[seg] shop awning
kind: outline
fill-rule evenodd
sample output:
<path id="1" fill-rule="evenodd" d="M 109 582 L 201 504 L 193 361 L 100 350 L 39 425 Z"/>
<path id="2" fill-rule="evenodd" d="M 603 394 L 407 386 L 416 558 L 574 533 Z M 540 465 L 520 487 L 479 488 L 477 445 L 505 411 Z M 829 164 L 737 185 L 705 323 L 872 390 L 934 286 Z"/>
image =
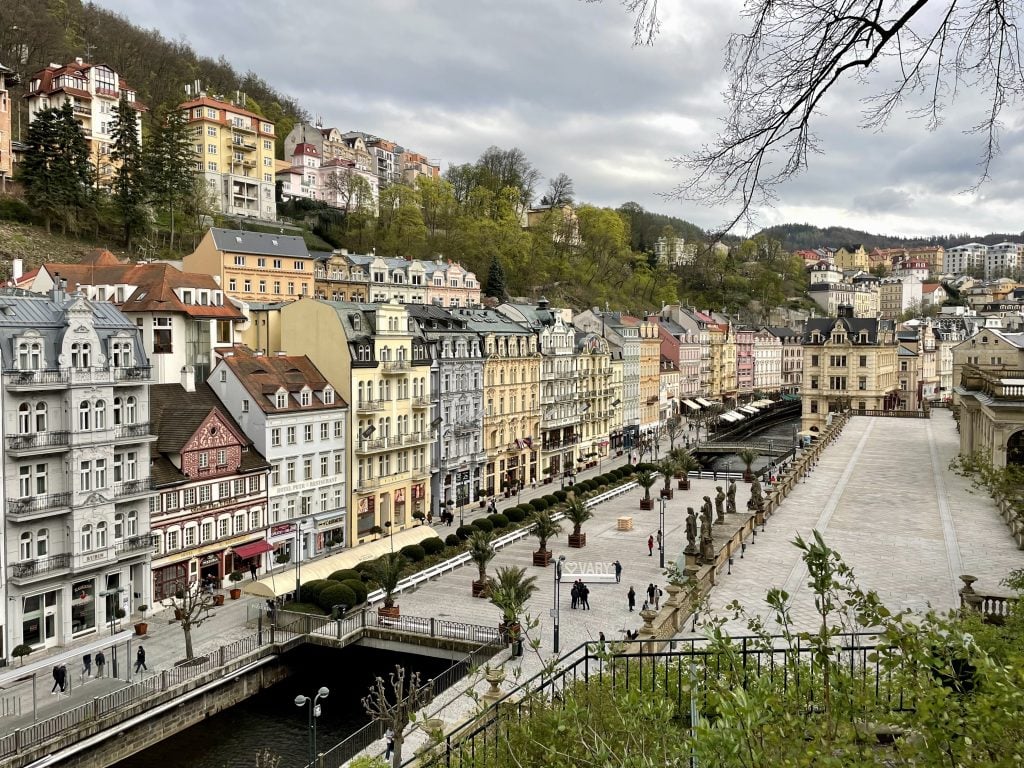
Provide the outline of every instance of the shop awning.
<path id="1" fill-rule="evenodd" d="M 741 406 L 738 410 L 744 413 L 752 415 L 759 413 L 758 409 L 748 405 L 749 406 Z"/>
<path id="2" fill-rule="evenodd" d="M 413 527 L 352 548 L 346 549 L 339 553 L 322 559 L 303 562 L 301 566 L 301 577 L 303 582 L 326 578 L 335 571 L 354 568 L 359 563 L 375 559 L 391 551 L 398 552 L 402 547 L 412 544 L 418 544 L 427 539 L 439 536 L 433 527 L 428 525 L 417 525 Z M 294 591 L 294 565 L 277 574 L 272 574 L 256 581 L 246 581 L 241 590 L 248 595 L 272 599 Z"/>
<path id="3" fill-rule="evenodd" d="M 235 555 L 239 558 L 245 560 L 273 550 L 275 548 L 264 539 L 261 540 L 237 546 L 233 550 Z"/>
<path id="4" fill-rule="evenodd" d="M 730 413 L 723 413 L 719 415 L 719 420 L 724 420 L 728 422 L 734 422 L 738 420 Z"/>
<path id="5" fill-rule="evenodd" d="M 739 421 L 745 419 L 745 415 L 735 410 L 727 412 L 732 416 L 734 421 Z"/>
<path id="6" fill-rule="evenodd" d="M 697 403 L 704 407 L 712 407 L 713 403 L 705 399 L 699 397 L 695 399 Z"/>
<path id="7" fill-rule="evenodd" d="M 682 402 L 689 408 L 693 410 L 700 410 L 700 406 L 696 403 L 691 400 L 687 399 L 683 399 Z"/>

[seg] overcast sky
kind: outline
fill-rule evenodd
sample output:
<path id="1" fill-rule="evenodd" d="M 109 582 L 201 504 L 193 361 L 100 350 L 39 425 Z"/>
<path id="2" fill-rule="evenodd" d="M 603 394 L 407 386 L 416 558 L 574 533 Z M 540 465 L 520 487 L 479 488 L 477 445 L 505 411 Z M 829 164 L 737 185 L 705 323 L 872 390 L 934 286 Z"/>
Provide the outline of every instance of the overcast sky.
<path id="1" fill-rule="evenodd" d="M 98 4 L 173 39 L 184 38 L 203 56 L 225 56 L 238 71 L 253 70 L 329 126 L 378 134 L 448 165 L 474 161 L 487 146 L 520 147 L 546 178 L 564 172 L 574 179 L 577 200 L 610 207 L 634 200 L 646 209 L 678 216 L 710 229 L 729 217 L 729 212 L 663 198 L 684 176 L 667 161 L 713 139 L 723 112 L 723 50 L 730 32 L 742 30 L 741 0 L 663 0 L 663 30 L 654 47 L 632 47 L 632 22 L 617 0 L 590 3 L 579 0 L 343 0 L 297 3 L 288 0 L 98 0 Z M 823 154 L 813 157 L 811 170 L 781 189 L 776 207 L 759 213 L 759 225 L 792 222 L 845 226 L 886 234 L 1019 232 L 1024 183 L 1012 177 L 1024 154 L 1014 114 L 992 182 L 977 193 L 961 194 L 977 180 L 978 141 L 962 132 L 976 122 L 977 104 L 962 103 L 938 132 L 928 133 L 921 123 L 897 114 L 883 134 L 859 129 L 859 98 L 869 91 L 850 85 L 829 97 L 816 129 Z"/>

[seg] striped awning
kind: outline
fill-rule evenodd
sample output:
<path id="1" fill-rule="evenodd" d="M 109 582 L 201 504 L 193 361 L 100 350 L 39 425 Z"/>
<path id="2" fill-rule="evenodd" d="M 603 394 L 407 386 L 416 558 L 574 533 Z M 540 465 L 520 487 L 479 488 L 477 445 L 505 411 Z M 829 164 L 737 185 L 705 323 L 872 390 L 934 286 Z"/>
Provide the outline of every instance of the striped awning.
<path id="1" fill-rule="evenodd" d="M 695 399 L 697 403 L 704 407 L 712 407 L 713 403 L 705 399 L 699 397 Z"/>
<path id="2" fill-rule="evenodd" d="M 700 406 L 696 403 L 691 400 L 687 399 L 683 399 L 682 402 L 689 408 L 693 410 L 700 410 Z"/>

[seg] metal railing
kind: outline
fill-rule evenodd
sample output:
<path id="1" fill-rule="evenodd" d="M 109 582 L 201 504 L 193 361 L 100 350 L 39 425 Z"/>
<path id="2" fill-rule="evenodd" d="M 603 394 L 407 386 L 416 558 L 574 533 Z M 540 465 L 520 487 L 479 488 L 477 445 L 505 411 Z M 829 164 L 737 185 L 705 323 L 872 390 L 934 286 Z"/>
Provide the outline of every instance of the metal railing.
<path id="1" fill-rule="evenodd" d="M 21 498 L 6 498 L 6 512 L 10 515 L 27 514 L 39 512 L 51 509 L 56 509 L 69 506 L 71 501 L 71 492 L 63 492 L 59 493 Z"/>
<path id="2" fill-rule="evenodd" d="M 69 568 L 71 564 L 71 553 L 61 553 L 42 558 L 13 563 L 9 567 L 10 576 L 14 579 L 27 578 Z"/>
<path id="3" fill-rule="evenodd" d="M 118 498 L 146 493 L 153 488 L 153 482 L 152 478 L 143 478 L 114 484 L 113 496 Z"/>
<path id="4" fill-rule="evenodd" d="M 132 536 L 116 543 L 114 548 L 116 554 L 122 554 L 155 549 L 158 539 L 158 534 L 141 534 L 143 535 Z"/>
<path id="5" fill-rule="evenodd" d="M 41 449 L 55 447 L 67 447 L 70 442 L 70 433 L 66 431 L 49 431 L 33 433 L 13 435 L 6 438 L 7 449 L 13 451 L 22 450 Z"/>
<path id="6" fill-rule="evenodd" d="M 115 431 L 116 438 L 121 439 L 139 437 L 146 437 L 150 435 L 150 424 L 148 422 L 139 424 L 123 424 L 116 426 Z"/>

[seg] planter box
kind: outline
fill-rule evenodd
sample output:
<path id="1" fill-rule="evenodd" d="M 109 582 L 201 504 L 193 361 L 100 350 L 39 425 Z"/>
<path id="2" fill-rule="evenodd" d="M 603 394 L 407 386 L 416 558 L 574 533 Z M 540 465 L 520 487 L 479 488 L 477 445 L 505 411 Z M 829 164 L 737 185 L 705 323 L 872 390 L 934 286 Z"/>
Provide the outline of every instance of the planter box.
<path id="1" fill-rule="evenodd" d="M 223 594 L 218 593 L 213 596 L 213 604 L 216 606 L 223 606 L 225 598 Z"/>
<path id="2" fill-rule="evenodd" d="M 229 593 L 232 600 L 236 600 L 240 598 L 241 594 L 241 589 L 237 587 L 231 588 Z M 223 596 L 220 596 L 222 601 L 223 601 Z"/>
<path id="3" fill-rule="evenodd" d="M 472 597 L 483 598 L 487 597 L 488 582 L 482 582 L 477 580 L 473 580 L 472 585 Z"/>
<path id="4" fill-rule="evenodd" d="M 653 510 L 654 506 L 654 499 L 640 499 L 640 510 Z"/>
<path id="5" fill-rule="evenodd" d="M 549 565 L 552 558 L 552 552 L 545 550 L 538 550 L 533 552 L 533 566 L 546 567 Z"/>
<path id="6" fill-rule="evenodd" d="M 148 623 L 141 621 L 134 625 L 134 629 L 137 636 L 143 636 L 147 634 L 148 630 Z"/>
<path id="7" fill-rule="evenodd" d="M 667 489 L 660 489 L 660 497 L 671 500 L 673 497 L 673 491 L 671 488 Z"/>
<path id="8" fill-rule="evenodd" d="M 570 533 L 568 536 L 568 546 L 571 548 L 582 548 L 586 546 L 586 533 L 581 532 L 579 535 Z"/>
<path id="9" fill-rule="evenodd" d="M 400 616 L 400 608 L 397 604 L 391 607 L 381 606 L 378 609 L 378 616 L 382 618 L 393 619 L 398 619 Z"/>
<path id="10" fill-rule="evenodd" d="M 690 490 L 690 482 L 687 477 L 682 479 L 678 479 L 677 486 L 678 490 Z"/>

